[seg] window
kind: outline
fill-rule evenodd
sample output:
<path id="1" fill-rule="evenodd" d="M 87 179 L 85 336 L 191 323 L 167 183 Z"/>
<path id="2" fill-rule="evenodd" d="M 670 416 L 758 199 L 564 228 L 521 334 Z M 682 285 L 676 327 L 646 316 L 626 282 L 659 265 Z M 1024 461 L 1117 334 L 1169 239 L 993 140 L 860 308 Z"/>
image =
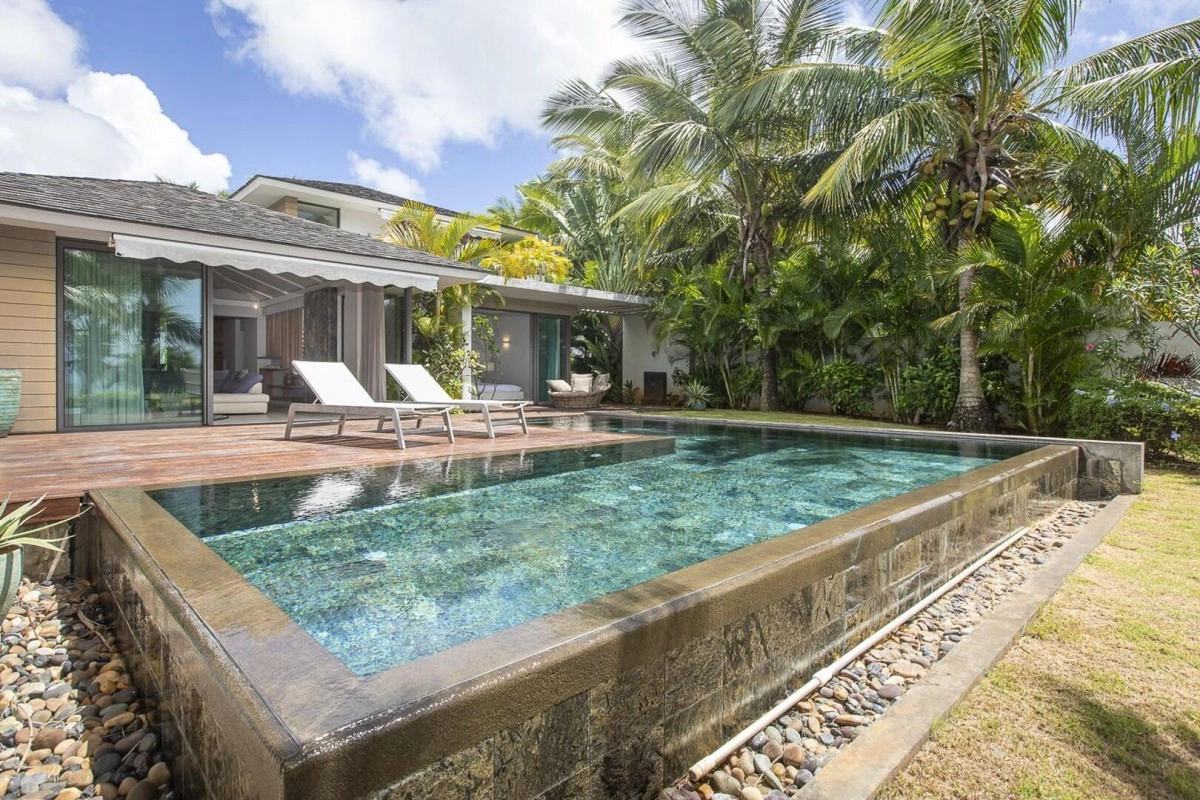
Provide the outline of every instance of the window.
<path id="1" fill-rule="evenodd" d="M 315 222 L 336 228 L 340 226 L 339 209 L 303 202 L 297 202 L 297 216 L 302 219 Z"/>

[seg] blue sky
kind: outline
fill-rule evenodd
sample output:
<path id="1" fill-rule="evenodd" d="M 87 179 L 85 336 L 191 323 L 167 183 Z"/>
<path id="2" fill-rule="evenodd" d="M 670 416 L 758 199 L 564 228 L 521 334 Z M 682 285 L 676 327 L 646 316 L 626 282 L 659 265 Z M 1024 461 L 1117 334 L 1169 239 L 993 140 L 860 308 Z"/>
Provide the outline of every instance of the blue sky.
<path id="1" fill-rule="evenodd" d="M 635 47 L 615 26 L 619 0 L 104 0 L 0 0 L 0 29 L 8 33 L 0 55 L 0 170 L 195 181 L 208 190 L 235 188 L 256 173 L 355 182 L 465 210 L 479 210 L 541 170 L 555 156 L 536 122 L 543 98 L 572 76 L 594 80 L 606 64 Z M 1200 14 L 1198 0 L 1115 0 L 1085 4 L 1072 57 Z"/>

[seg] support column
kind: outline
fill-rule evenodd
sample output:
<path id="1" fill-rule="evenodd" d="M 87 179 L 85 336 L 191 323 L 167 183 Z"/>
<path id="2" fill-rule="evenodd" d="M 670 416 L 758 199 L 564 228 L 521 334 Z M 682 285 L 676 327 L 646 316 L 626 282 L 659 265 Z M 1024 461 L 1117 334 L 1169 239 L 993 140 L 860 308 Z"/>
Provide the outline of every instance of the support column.
<path id="1" fill-rule="evenodd" d="M 464 351 L 469 352 L 473 349 L 472 335 L 473 335 L 473 308 L 468 304 L 462 309 L 463 343 Z M 473 377 L 469 369 L 464 368 L 462 378 L 462 400 L 468 400 L 473 399 L 471 395 L 470 388 Z"/>
<path id="2" fill-rule="evenodd" d="M 403 303 L 402 307 L 403 327 L 401 362 L 410 365 L 413 361 L 413 290 L 410 286 L 403 290 Z"/>

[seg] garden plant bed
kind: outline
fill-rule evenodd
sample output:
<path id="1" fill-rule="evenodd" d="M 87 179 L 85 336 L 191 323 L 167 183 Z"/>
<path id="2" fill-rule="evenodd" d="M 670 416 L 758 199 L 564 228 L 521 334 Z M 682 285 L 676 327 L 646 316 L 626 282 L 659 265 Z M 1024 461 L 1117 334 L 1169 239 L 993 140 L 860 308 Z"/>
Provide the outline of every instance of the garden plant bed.
<path id="1" fill-rule="evenodd" d="M 761 732 L 704 781 L 697 784 L 684 782 L 663 791 L 660 800 L 730 800 L 781 800 L 788 797 L 804 797 L 804 788 L 841 748 L 858 737 L 976 625 L 983 615 L 1025 581 L 1029 572 L 1045 562 L 1099 510 L 1097 505 L 1074 501 L 1031 526 L 1028 534 L 830 681 L 814 695 L 796 705 L 794 709 Z"/>
<path id="2" fill-rule="evenodd" d="M 36 800 L 75 800 L 87 797 L 134 800 L 177 797 L 170 785 L 171 772 L 161 752 L 154 711 L 131 681 L 95 590 L 87 580 L 71 578 L 34 584 L 24 579 L 15 604 L 3 622 L 0 672 L 0 797 Z"/>

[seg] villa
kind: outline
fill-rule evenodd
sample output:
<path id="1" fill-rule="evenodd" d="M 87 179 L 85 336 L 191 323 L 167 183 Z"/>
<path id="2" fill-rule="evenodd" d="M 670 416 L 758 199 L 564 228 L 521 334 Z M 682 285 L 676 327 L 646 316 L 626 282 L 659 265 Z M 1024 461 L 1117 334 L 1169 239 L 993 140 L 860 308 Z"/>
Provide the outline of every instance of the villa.
<path id="1" fill-rule="evenodd" d="M 964 567 L 1017 542 L 1030 525 L 1080 499 L 1141 491 L 1143 444 L 710 420 L 694 422 L 639 415 L 550 416 L 518 437 L 435 437 L 414 453 L 355 430 L 340 443 L 286 441 L 278 425 L 219 426 L 225 416 L 275 422 L 268 408 L 305 396 L 289 367 L 296 360 L 342 361 L 375 398 L 385 396 L 384 364 L 413 358 L 413 294 L 474 282 L 490 284 L 500 299 L 463 313 L 490 315 L 500 344 L 497 383 L 514 385 L 528 400 L 568 367 L 571 316 L 586 310 L 621 316 L 625 378 L 665 389 L 670 360 L 648 333 L 645 298 L 527 280 L 505 281 L 484 269 L 396 246 L 370 235 L 404 200 L 353 186 L 257 176 L 229 200 L 168 184 L 0 173 L 0 366 L 23 371 L 19 433 L 0 442 L 0 483 L 10 495 L 91 504 L 75 529 L 69 568 L 90 580 L 110 619 L 128 672 L 149 701 L 142 723 L 123 710 L 91 737 L 154 730 L 164 745 L 155 774 L 185 798 L 437 797 L 650 797 L 682 775 L 717 777 L 755 718 L 785 737 L 776 705 L 800 675 L 840 675 L 848 647 L 865 649 L 929 592 L 952 589 Z M 104 752 L 69 777 L 101 783 L 118 775 L 115 758 Z M 825 736 L 832 744 L 852 740 L 836 713 Z"/>
<path id="2" fill-rule="evenodd" d="M 305 390 L 289 369 L 292 359 L 341 360 L 376 398 L 386 396 L 384 363 L 412 360 L 412 295 L 469 282 L 490 283 L 500 299 L 463 315 L 466 323 L 474 312 L 491 316 L 499 349 L 494 382 L 518 388 L 526 400 L 545 401 L 545 382 L 569 372 L 571 316 L 584 310 L 623 316 L 625 377 L 640 389 L 647 371 L 662 382 L 671 369 L 666 353 L 656 348 L 644 315 L 646 298 L 529 280 L 504 280 L 487 270 L 392 245 L 373 236 L 405 199 L 355 186 L 257 176 L 228 200 L 170 183 L 0 173 L 0 367 L 22 370 L 22 398 L 14 433 L 28 433 L 125 427 L 211 425 L 231 415 L 262 415 L 270 403 L 303 399 Z M 269 398 L 238 398 L 216 382 L 243 372 L 264 377 L 247 392 Z M 505 229 L 498 235 L 516 238 L 521 232 Z"/>

